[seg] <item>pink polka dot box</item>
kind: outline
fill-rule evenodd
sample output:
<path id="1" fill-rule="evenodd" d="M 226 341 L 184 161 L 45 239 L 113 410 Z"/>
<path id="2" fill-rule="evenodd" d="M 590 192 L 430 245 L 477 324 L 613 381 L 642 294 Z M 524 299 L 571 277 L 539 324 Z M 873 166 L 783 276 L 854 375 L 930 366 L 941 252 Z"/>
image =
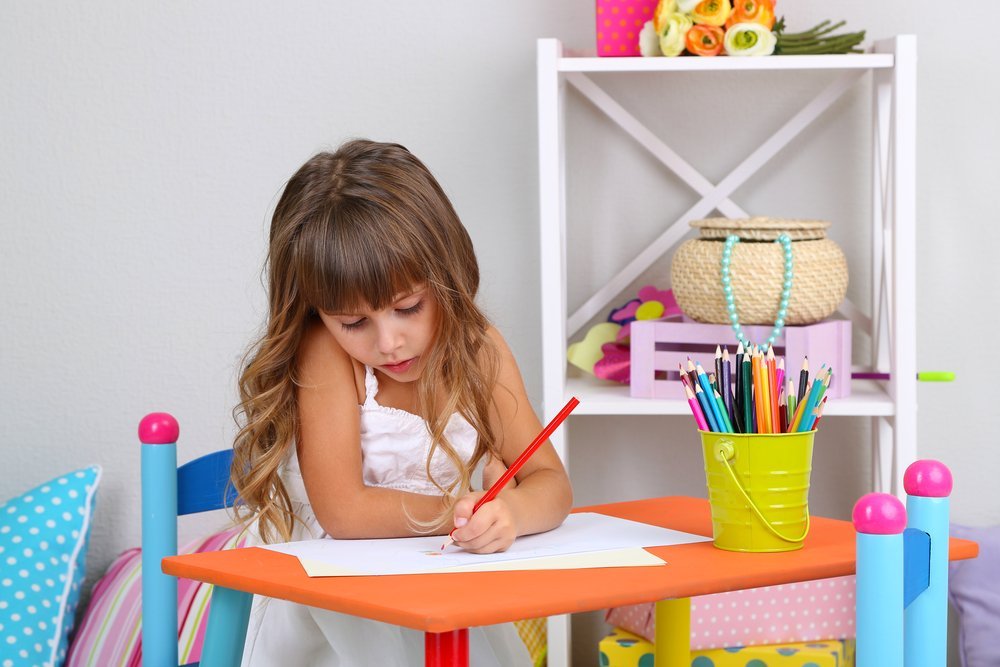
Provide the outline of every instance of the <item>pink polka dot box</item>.
<path id="1" fill-rule="evenodd" d="M 657 0 L 596 0 L 596 31 L 597 53 L 600 56 L 622 57 L 627 56 L 639 56 L 639 35 L 645 22 L 652 19 Z"/>
<path id="2" fill-rule="evenodd" d="M 735 591 L 691 598 L 691 650 L 704 650 L 740 646 L 761 645 L 855 638 L 855 577 L 851 575 L 806 582 Z M 653 604 L 616 607 L 606 613 L 606 623 L 653 641 L 655 629 Z"/>

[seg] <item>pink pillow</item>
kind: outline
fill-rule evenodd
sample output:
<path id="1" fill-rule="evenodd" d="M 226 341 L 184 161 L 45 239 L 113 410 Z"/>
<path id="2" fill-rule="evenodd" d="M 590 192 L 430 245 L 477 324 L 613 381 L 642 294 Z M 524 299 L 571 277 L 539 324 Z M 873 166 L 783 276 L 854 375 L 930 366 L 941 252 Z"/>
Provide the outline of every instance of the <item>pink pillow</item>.
<path id="1" fill-rule="evenodd" d="M 141 549 L 133 548 L 122 553 L 111 565 L 103 577 L 95 584 L 89 604 L 72 643 L 65 663 L 66 667 L 140 667 L 141 661 Z M 178 579 L 178 594 L 179 660 L 183 665 L 200 660 L 212 586 L 186 579 Z M 187 545 L 180 553 L 192 553 L 237 548 L 244 544 L 239 528 L 233 527 Z"/>

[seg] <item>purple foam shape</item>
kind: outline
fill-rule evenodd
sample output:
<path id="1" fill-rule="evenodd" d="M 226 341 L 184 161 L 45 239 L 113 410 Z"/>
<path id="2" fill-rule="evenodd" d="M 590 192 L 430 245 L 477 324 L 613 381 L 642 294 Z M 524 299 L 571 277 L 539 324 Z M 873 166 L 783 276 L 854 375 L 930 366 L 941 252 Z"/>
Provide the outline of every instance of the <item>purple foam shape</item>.
<path id="1" fill-rule="evenodd" d="M 149 413 L 141 420 L 138 430 L 140 442 L 144 444 L 172 444 L 177 442 L 179 434 L 179 426 L 177 421 L 170 413 Z"/>
<path id="2" fill-rule="evenodd" d="M 907 526 L 907 519 L 905 507 L 900 500 L 893 495 L 884 493 L 870 493 L 861 497 L 854 506 L 852 513 L 852 521 L 857 532 L 873 535 L 889 535 L 902 533 Z"/>
<path id="3" fill-rule="evenodd" d="M 953 478 L 950 469 L 940 461 L 931 459 L 924 459 L 916 461 L 908 466 L 904 474 L 904 488 L 907 494 L 912 496 L 942 498 L 950 496 L 953 486 Z"/>

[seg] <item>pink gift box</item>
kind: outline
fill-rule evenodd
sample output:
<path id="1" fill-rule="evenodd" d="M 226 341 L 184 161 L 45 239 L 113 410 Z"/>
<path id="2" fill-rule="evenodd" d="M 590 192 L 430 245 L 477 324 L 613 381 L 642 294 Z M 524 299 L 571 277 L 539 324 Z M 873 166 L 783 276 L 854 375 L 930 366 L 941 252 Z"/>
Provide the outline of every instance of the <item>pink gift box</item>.
<path id="1" fill-rule="evenodd" d="M 691 322 L 636 321 L 632 323 L 630 334 L 630 396 L 641 398 L 684 399 L 684 394 L 678 371 L 678 363 L 686 364 L 687 357 L 700 363 L 707 373 L 714 373 L 715 348 L 718 344 L 728 347 L 731 359 L 735 363 L 736 344 L 732 328 L 726 325 Z M 852 345 L 851 336 L 851 322 L 847 320 L 830 320 L 804 326 L 786 326 L 773 343 L 775 354 L 785 358 L 785 379 L 791 379 L 797 388 L 803 359 L 808 356 L 811 380 L 824 364 L 833 371 L 833 379 L 826 393 L 831 400 L 850 396 Z M 765 341 L 773 328 L 769 326 L 744 326 L 744 331 L 751 341 Z"/>
<path id="2" fill-rule="evenodd" d="M 855 638 L 855 577 L 851 575 L 813 581 L 728 592 L 691 598 L 691 650 L 703 650 L 736 646 L 745 646 Z M 653 603 L 609 609 L 605 616 L 606 622 L 652 641 L 655 634 Z"/>
<path id="3" fill-rule="evenodd" d="M 602 56 L 639 56 L 639 34 L 645 22 L 652 19 L 654 10 L 657 4 L 657 0 L 596 0 L 596 21 L 597 55 Z"/>

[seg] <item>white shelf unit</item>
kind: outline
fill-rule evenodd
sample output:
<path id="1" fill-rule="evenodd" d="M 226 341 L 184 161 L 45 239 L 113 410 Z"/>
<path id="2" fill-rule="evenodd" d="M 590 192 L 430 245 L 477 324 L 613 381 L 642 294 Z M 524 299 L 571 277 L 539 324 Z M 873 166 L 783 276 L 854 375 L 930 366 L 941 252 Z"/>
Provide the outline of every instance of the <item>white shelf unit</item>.
<path id="1" fill-rule="evenodd" d="M 908 35 L 877 41 L 866 54 L 758 57 L 604 58 L 571 54 L 557 39 L 538 39 L 537 56 L 542 344 L 544 422 L 550 420 L 572 395 L 581 400 L 573 415 L 689 415 L 687 401 L 630 398 L 627 387 L 567 376 L 566 347 L 596 315 L 604 312 L 641 273 L 685 237 L 691 221 L 718 212 L 729 218 L 749 215 L 728 196 L 869 72 L 872 106 L 871 290 L 869 307 L 862 309 L 847 301 L 839 310 L 872 339 L 872 357 L 864 369 L 891 373 L 889 381 L 854 381 L 850 398 L 830 400 L 823 415 L 871 417 L 872 421 L 872 488 L 902 494 L 902 472 L 916 457 L 915 119 L 916 38 Z M 701 196 L 700 200 L 666 228 L 658 238 L 572 313 L 567 298 L 566 236 L 571 225 L 566 216 L 566 154 L 565 111 L 569 84 Z M 837 77 L 718 183 L 712 183 L 598 86 L 587 74 L 653 72 L 669 77 L 673 72 L 835 70 Z M 549 666 L 570 665 L 568 618 L 559 616 L 549 621 Z M 563 460 L 568 463 L 567 429 L 559 429 L 551 439 Z"/>

